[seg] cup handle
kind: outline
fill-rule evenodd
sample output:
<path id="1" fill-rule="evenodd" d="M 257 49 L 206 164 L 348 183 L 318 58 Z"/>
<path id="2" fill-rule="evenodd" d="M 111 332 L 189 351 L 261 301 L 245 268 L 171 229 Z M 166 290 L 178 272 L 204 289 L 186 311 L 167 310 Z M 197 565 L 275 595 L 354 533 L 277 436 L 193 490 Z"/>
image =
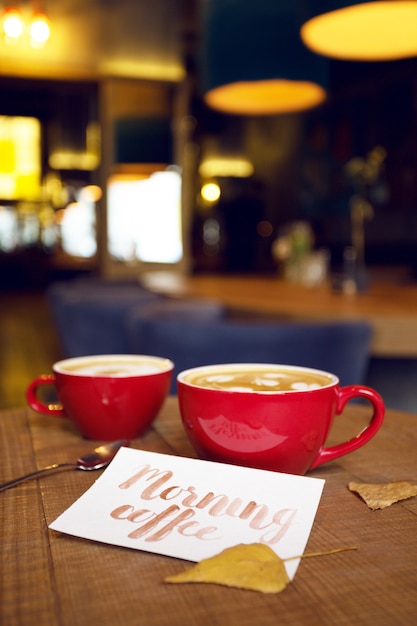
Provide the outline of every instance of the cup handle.
<path id="1" fill-rule="evenodd" d="M 336 415 L 340 415 L 346 405 L 351 399 L 360 397 L 369 400 L 373 408 L 373 414 L 369 423 L 360 433 L 346 442 L 329 447 L 322 447 L 309 469 L 313 469 L 320 465 L 352 452 L 361 447 L 372 439 L 382 425 L 384 417 L 385 411 L 384 403 L 382 398 L 375 390 L 365 386 L 357 385 L 350 385 L 339 389 L 336 410 Z"/>
<path id="2" fill-rule="evenodd" d="M 32 409 L 39 413 L 52 415 L 66 417 L 63 408 L 61 404 L 46 404 L 37 397 L 37 391 L 40 386 L 47 385 L 54 385 L 56 380 L 55 375 L 53 374 L 45 374 L 39 376 L 30 383 L 26 391 L 26 398 L 27 402 Z"/>

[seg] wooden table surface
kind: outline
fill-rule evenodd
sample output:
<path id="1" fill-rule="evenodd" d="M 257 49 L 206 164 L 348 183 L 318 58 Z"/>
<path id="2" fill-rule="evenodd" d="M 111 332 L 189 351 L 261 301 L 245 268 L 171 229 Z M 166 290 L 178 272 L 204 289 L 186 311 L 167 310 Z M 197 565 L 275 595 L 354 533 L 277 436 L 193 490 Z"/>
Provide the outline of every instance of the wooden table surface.
<path id="1" fill-rule="evenodd" d="M 396 283 L 392 280 L 374 279 L 366 292 L 353 294 L 335 293 L 328 284 L 318 288 L 311 288 L 281 280 L 274 276 L 195 275 L 191 276 L 167 272 L 148 272 L 141 276 L 142 283 L 151 290 L 175 297 L 192 297 L 218 300 L 231 309 L 267 316 L 295 320 L 365 320 L 370 322 L 373 327 L 372 356 L 391 357 L 408 357 L 417 358 L 417 284 L 410 282 Z"/>
<path id="2" fill-rule="evenodd" d="M 206 584 L 168 585 L 162 579 L 186 568 L 190 564 L 173 558 L 94 542 L 50 531 L 47 526 L 86 490 L 98 476 L 98 472 L 66 471 L 23 484 L 0 494 L 1 545 L 0 552 L 0 624 L 7 626 L 89 626 L 93 624 L 133 626 L 199 626 L 356 625 L 412 626 L 417 622 L 417 497 L 399 502 L 384 510 L 371 511 L 362 500 L 347 489 L 348 481 L 381 482 L 417 479 L 417 415 L 388 411 L 383 427 L 371 442 L 359 450 L 310 474 L 327 479 L 306 551 L 323 551 L 341 547 L 357 546 L 357 550 L 302 560 L 294 580 L 282 593 L 270 595 Z M 71 461 L 97 444 L 82 439 L 67 420 L 38 415 L 28 409 L 0 411 L 0 482 L 55 462 Z M 194 456 L 180 423 L 176 398 L 170 397 L 153 426 L 144 437 L 133 441 L 132 447 L 170 454 Z M 368 407 L 353 405 L 346 415 L 336 418 L 332 441 L 351 436 L 367 418 Z"/>

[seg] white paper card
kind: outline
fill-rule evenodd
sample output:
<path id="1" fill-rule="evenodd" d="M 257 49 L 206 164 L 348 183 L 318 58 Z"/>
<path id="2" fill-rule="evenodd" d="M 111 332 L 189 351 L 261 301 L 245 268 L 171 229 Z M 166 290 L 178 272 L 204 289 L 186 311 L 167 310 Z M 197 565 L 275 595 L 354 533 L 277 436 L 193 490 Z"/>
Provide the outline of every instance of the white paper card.
<path id="1" fill-rule="evenodd" d="M 194 561 L 213 556 L 228 547 L 242 543 L 266 543 L 282 558 L 302 555 L 309 536 L 324 485 L 324 480 L 149 452 L 128 448 L 121 448 L 109 466 L 92 487 L 50 525 L 51 529 L 92 540 Z M 288 575 L 292 580 L 298 566 L 299 558 L 286 563 Z"/>

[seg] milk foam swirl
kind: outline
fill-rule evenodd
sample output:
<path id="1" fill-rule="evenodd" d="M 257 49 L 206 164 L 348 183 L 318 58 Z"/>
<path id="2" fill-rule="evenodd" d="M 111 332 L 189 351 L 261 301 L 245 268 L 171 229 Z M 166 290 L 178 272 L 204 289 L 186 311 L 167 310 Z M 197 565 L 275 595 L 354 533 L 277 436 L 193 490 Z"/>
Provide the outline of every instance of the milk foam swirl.
<path id="1" fill-rule="evenodd" d="M 262 367 L 242 368 L 219 367 L 218 369 L 210 369 L 191 372 L 185 376 L 185 381 L 196 386 L 222 390 L 248 392 L 268 392 L 313 390 L 328 385 L 333 381 L 333 377 L 324 373 L 303 369 L 279 367 L 271 365 Z"/>

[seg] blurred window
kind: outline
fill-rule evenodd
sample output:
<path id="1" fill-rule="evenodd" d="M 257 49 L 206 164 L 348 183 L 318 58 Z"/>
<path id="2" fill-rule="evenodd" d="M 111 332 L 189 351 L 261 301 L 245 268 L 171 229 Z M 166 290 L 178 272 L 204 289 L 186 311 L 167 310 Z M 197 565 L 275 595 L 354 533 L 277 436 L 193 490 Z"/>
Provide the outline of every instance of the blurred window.
<path id="1" fill-rule="evenodd" d="M 5 252 L 10 252 L 14 250 L 18 243 L 18 224 L 17 213 L 12 207 L 0 206 L 0 251 Z"/>
<path id="2" fill-rule="evenodd" d="M 68 255 L 85 258 L 90 258 L 94 256 L 97 250 L 96 233 L 96 226 L 95 203 L 80 192 L 77 201 L 70 203 L 65 209 L 61 211 L 60 222 L 60 230 L 62 250 Z"/>
<path id="3" fill-rule="evenodd" d="M 153 263 L 176 263 L 180 261 L 183 253 L 181 219 L 181 177 L 179 172 L 175 170 L 155 172 L 148 176 L 134 178 L 122 175 L 113 177 L 108 183 L 108 245 L 110 256 L 114 259 L 127 262 L 138 261 Z"/>

